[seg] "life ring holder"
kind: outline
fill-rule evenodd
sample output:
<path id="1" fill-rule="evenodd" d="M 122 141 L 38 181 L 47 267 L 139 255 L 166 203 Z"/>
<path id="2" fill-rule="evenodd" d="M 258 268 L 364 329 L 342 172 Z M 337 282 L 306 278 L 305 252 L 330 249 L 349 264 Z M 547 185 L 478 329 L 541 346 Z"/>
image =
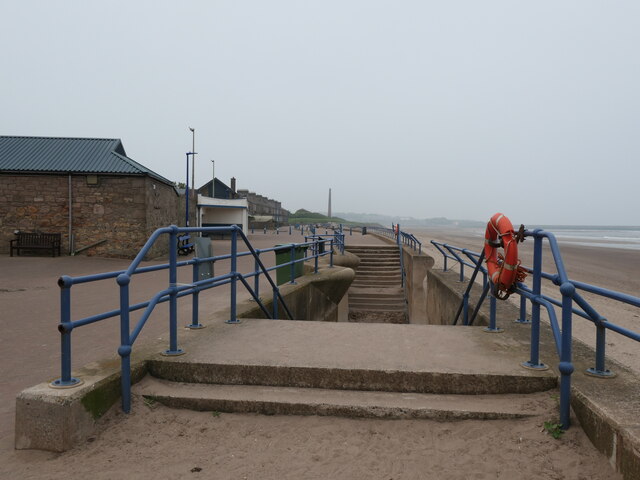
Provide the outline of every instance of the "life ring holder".
<path id="1" fill-rule="evenodd" d="M 523 281 L 526 276 L 526 272 L 519 263 L 517 243 L 524 240 L 524 228 L 523 224 L 516 233 L 511 222 L 503 213 L 497 213 L 492 216 L 487 225 L 485 236 L 484 254 L 488 273 L 493 286 L 493 294 L 497 299 L 506 300 L 515 290 L 515 283 Z M 504 251 L 504 255 L 498 251 L 501 247 Z"/>

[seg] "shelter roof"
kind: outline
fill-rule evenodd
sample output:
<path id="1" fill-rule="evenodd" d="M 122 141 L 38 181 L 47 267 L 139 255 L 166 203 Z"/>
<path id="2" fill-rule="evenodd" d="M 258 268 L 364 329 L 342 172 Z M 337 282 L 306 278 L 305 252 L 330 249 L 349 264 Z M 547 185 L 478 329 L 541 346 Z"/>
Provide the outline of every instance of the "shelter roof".
<path id="1" fill-rule="evenodd" d="M 89 138 L 31 137 L 19 136 L 0 136 L 0 172 L 23 173 L 42 173 L 89 174 L 147 175 L 172 186 L 172 182 L 140 164 L 127 156 L 122 143 L 121 139 Z"/>

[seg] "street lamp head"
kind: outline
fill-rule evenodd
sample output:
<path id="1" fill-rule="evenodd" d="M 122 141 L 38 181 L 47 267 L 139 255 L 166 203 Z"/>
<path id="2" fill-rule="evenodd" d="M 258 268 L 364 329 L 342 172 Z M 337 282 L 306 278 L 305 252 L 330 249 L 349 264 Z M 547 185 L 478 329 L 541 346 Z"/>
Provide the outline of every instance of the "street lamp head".
<path id="1" fill-rule="evenodd" d="M 188 127 L 191 132 L 194 132 L 196 130 L 194 128 L 190 127 Z"/>

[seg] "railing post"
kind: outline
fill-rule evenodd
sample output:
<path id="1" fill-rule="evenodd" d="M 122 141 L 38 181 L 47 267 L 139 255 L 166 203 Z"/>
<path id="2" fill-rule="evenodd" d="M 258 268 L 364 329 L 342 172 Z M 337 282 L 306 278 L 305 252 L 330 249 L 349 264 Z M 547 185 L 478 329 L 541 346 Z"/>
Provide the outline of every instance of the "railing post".
<path id="1" fill-rule="evenodd" d="M 334 253 L 333 250 L 334 244 L 334 240 L 333 237 L 330 241 L 330 268 L 333 268 L 334 266 L 333 261 L 333 257 Z"/>
<path id="2" fill-rule="evenodd" d="M 178 227 L 174 226 L 170 234 L 169 247 L 169 282 L 170 288 L 169 311 L 170 315 L 169 322 L 169 349 L 162 353 L 168 356 L 182 355 L 186 352 L 178 348 L 177 335 L 177 296 L 178 292 L 177 279 L 177 237 Z"/>
<path id="3" fill-rule="evenodd" d="M 606 369 L 605 362 L 606 340 L 606 328 L 602 325 L 602 321 L 607 321 L 601 317 L 596 323 L 596 352 L 595 367 L 589 368 L 587 369 L 586 373 L 591 376 L 606 378 L 610 378 L 615 377 L 615 373 L 608 369 Z"/>
<path id="4" fill-rule="evenodd" d="M 500 333 L 504 331 L 502 328 L 498 328 L 496 318 L 497 304 L 497 300 L 493 292 L 494 288 L 492 283 L 491 291 L 489 295 L 490 307 L 490 313 L 489 326 L 484 328 L 483 331 L 490 333 Z"/>
<path id="5" fill-rule="evenodd" d="M 191 324 L 187 325 L 186 328 L 193 329 L 200 329 L 205 327 L 199 323 L 199 287 L 195 286 L 196 283 L 199 279 L 199 258 L 194 259 L 192 280 L 194 285 L 194 289 L 192 295 L 192 317 Z"/>
<path id="6" fill-rule="evenodd" d="M 230 319 L 225 323 L 234 324 L 240 323 L 237 318 L 237 242 L 237 230 L 233 227 L 231 234 L 231 269 L 230 273 L 231 277 L 230 282 Z M 265 231 L 266 233 L 266 226 Z"/>
<path id="7" fill-rule="evenodd" d="M 560 291 L 562 295 L 562 326 L 561 347 L 559 369 L 561 374 L 560 395 L 560 423 L 563 429 L 568 429 L 570 425 L 570 405 L 571 383 L 571 375 L 574 370 L 572 362 L 572 298 L 575 291 L 574 285 L 569 282 L 565 282 L 560 287 Z"/>
<path id="8" fill-rule="evenodd" d="M 530 360 L 522 363 L 522 367 L 538 370 L 545 370 L 549 367 L 539 361 L 540 318 L 540 304 L 538 300 L 541 294 L 542 264 L 542 237 L 539 235 L 534 235 L 534 241 L 533 276 L 532 289 L 534 297 L 532 300 L 531 339 L 530 348 Z"/>
<path id="9" fill-rule="evenodd" d="M 79 379 L 71 376 L 71 334 L 73 327 L 71 320 L 71 296 L 70 289 L 72 285 L 72 278 L 67 276 L 63 276 L 58 279 L 58 284 L 60 288 L 60 306 L 61 320 L 58 329 L 61 335 L 61 377 L 50 383 L 50 386 L 54 388 L 67 388 L 73 386 L 79 385 L 84 382 Z"/>
<path id="10" fill-rule="evenodd" d="M 278 319 L 278 300 L 279 302 L 278 293 L 278 288 L 274 286 L 273 291 L 273 304 L 272 315 L 273 319 Z"/>
<path id="11" fill-rule="evenodd" d="M 259 283 L 260 269 L 259 260 L 260 250 L 256 248 L 256 255 L 254 263 L 254 267 L 256 274 L 254 278 L 254 290 L 256 295 L 259 299 Z"/>
<path id="12" fill-rule="evenodd" d="M 403 249 L 402 244 L 400 239 L 401 235 L 400 224 L 396 224 L 397 233 L 396 242 L 398 246 L 399 250 L 401 274 L 401 287 L 403 287 L 404 289 L 405 283 L 404 272 L 404 268 Z"/>
<path id="13" fill-rule="evenodd" d="M 523 295 L 520 296 L 520 301 L 519 318 L 514 321 L 517 323 L 525 324 L 529 324 L 532 322 L 531 321 L 527 319 L 526 312 L 526 297 Z"/>
<path id="14" fill-rule="evenodd" d="M 295 248 L 294 244 L 291 244 L 290 251 L 290 284 L 295 284 L 295 268 L 296 264 L 294 263 L 295 261 Z"/>
<path id="15" fill-rule="evenodd" d="M 320 242 L 318 238 L 314 238 L 314 248 L 315 246 L 314 253 L 314 273 L 317 274 L 318 272 L 318 261 L 320 253 Z"/>
<path id="16" fill-rule="evenodd" d="M 125 413 L 129 413 L 131 408 L 131 393 L 130 364 L 131 346 L 130 342 L 129 297 L 129 285 L 131 278 L 126 274 L 120 274 L 117 278 L 117 282 L 120 287 L 120 346 L 117 351 L 121 358 L 121 391 L 122 397 L 121 399 L 122 409 Z"/>
<path id="17" fill-rule="evenodd" d="M 466 326 L 468 325 L 468 309 L 469 295 L 468 290 L 464 292 L 463 299 L 463 325 Z"/>

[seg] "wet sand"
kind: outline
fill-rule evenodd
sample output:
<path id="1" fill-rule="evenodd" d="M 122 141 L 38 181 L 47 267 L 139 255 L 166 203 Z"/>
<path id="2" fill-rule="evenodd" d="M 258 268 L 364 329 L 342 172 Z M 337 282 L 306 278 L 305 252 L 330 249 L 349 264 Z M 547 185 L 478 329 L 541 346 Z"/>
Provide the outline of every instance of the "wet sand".
<path id="1" fill-rule="evenodd" d="M 118 477 L 149 479 L 201 478 L 232 479 L 326 479 L 466 479 L 470 478 L 539 479 L 617 479 L 606 458 L 596 451 L 577 424 L 558 441 L 545 434 L 542 424 L 554 416 L 535 417 L 514 421 L 466 421 L 442 423 L 422 420 L 372 420 L 323 417 L 267 416 L 173 410 L 156 404 L 150 405 L 135 397 L 132 415 L 121 414 L 117 405 L 101 420 L 98 434 L 73 450 L 63 454 L 13 450 L 14 396 L 23 388 L 58 375 L 59 350 L 57 333 L 58 291 L 54 281 L 62 273 L 75 275 L 120 269 L 129 262 L 118 260 L 76 258 L 50 259 L 30 257 L 18 260 L 0 257 L 1 275 L 2 327 L 10 340 L 3 351 L 0 423 L 0 478 L 39 479 L 109 479 Z M 85 333 L 77 331 L 76 346 L 74 364 L 111 355 L 115 347 L 101 338 L 111 338 L 117 343 L 117 320 Z M 104 306 L 116 301 L 115 296 L 100 288 L 87 290 L 74 309 L 74 315 L 95 313 L 96 299 Z M 146 328 L 143 337 L 152 342 L 166 333 L 166 315 L 160 317 Z M 229 297 L 223 292 L 205 301 L 208 309 L 223 308 Z M 263 244 L 300 241 L 297 235 L 256 239 Z M 188 302 L 180 302 L 181 324 L 190 311 Z M 141 287 L 141 298 L 157 285 L 157 279 Z M 358 243 L 364 238 L 355 235 L 346 242 Z M 465 236 L 452 233 L 450 239 L 464 240 Z M 67 266 L 61 271 L 55 270 L 58 265 Z"/>

